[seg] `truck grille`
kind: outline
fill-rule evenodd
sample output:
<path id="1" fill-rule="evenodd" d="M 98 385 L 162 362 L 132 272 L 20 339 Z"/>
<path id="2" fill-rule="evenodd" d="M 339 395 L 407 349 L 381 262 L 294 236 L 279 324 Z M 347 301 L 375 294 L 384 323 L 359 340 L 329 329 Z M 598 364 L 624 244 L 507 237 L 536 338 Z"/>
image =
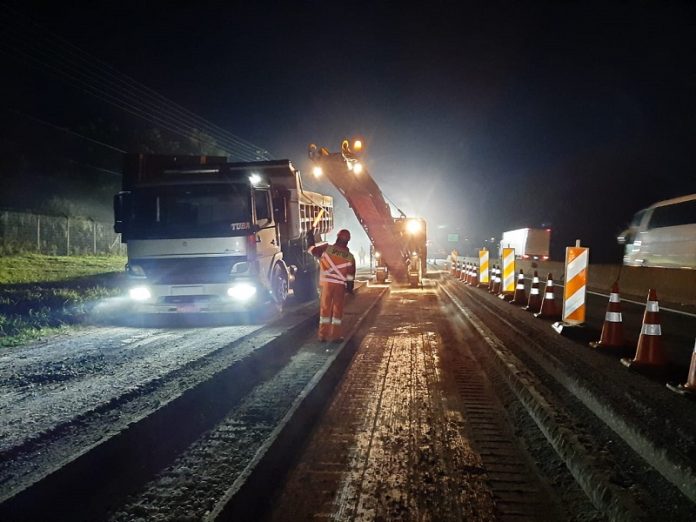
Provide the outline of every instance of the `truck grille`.
<path id="1" fill-rule="evenodd" d="M 228 281 L 231 268 L 235 263 L 245 260 L 240 256 L 219 257 L 183 258 L 171 259 L 140 259 L 132 260 L 131 263 L 142 267 L 149 281 L 154 284 L 190 284 L 223 283 Z"/>

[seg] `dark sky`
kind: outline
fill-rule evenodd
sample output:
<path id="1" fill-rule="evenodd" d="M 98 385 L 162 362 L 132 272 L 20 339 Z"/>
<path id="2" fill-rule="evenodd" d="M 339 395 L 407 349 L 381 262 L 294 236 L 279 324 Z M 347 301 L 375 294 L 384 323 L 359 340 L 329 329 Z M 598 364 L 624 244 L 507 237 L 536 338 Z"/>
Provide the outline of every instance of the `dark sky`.
<path id="1" fill-rule="evenodd" d="M 554 229 L 555 253 L 578 238 L 591 247 L 596 261 L 619 260 L 615 237 L 636 210 L 656 201 L 696 191 L 696 7 L 693 2 L 509 2 L 429 2 L 410 10 L 398 3 L 324 2 L 118 2 L 75 3 L 9 3 L 13 9 L 129 76 L 231 132 L 270 151 L 275 158 L 288 157 L 307 173 L 306 146 L 312 141 L 336 151 L 342 137 L 361 133 L 367 140 L 367 166 L 388 197 L 407 213 L 425 216 L 433 233 L 457 232 L 475 243 L 509 229 L 548 224 Z M 52 80 L 42 102 L 27 94 L 23 103 L 41 113 L 60 91 L 72 89 L 59 80 Z M 81 97 L 61 103 L 60 111 L 80 114 Z M 12 24 L 13 10 L 3 24 Z M 329 192 L 322 184 L 311 187 Z"/>

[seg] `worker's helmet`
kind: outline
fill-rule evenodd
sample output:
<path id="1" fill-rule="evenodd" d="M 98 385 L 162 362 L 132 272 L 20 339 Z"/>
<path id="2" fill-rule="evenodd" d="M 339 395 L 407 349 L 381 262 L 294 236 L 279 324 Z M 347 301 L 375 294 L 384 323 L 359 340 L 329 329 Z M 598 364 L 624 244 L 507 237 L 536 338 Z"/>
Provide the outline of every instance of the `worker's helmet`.
<path id="1" fill-rule="evenodd" d="M 351 237 L 350 233 L 347 229 L 343 229 L 338 232 L 337 236 L 337 240 L 342 242 L 347 243 L 350 241 Z"/>

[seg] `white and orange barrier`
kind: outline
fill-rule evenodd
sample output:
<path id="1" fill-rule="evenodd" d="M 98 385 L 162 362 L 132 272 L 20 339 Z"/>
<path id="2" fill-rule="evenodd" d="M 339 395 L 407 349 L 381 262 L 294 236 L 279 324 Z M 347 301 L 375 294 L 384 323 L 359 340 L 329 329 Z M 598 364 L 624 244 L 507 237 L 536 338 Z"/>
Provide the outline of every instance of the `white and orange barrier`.
<path id="1" fill-rule="evenodd" d="M 575 246 L 566 248 L 564 287 L 561 320 L 552 326 L 558 333 L 562 333 L 563 327 L 575 327 L 584 325 L 586 316 L 586 296 L 589 260 L 589 248 L 580 246 L 580 239 Z"/>
<path id="2" fill-rule="evenodd" d="M 585 323 L 586 311 L 586 292 L 588 271 L 589 253 L 589 248 L 579 246 L 579 240 L 576 247 L 566 247 L 565 280 L 562 320 L 566 323 L 572 325 L 577 325 Z"/>
<path id="3" fill-rule="evenodd" d="M 503 265 L 502 272 L 502 276 L 500 293 L 500 297 L 504 299 L 512 299 L 515 291 L 515 252 L 514 248 L 502 248 L 502 261 Z"/>

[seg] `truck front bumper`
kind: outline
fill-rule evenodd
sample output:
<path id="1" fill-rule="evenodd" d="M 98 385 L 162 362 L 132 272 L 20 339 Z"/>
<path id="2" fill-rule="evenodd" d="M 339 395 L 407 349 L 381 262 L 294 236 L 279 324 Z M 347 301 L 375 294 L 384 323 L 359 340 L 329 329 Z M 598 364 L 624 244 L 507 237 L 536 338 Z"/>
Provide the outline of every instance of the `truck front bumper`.
<path id="1" fill-rule="evenodd" d="M 131 283 L 129 290 L 129 295 L 133 303 L 133 310 L 138 313 L 211 313 L 240 312 L 247 311 L 265 302 L 266 290 L 255 282 L 245 280 L 226 283 L 220 283 L 193 285 L 148 285 L 145 281 L 141 284 Z"/>

